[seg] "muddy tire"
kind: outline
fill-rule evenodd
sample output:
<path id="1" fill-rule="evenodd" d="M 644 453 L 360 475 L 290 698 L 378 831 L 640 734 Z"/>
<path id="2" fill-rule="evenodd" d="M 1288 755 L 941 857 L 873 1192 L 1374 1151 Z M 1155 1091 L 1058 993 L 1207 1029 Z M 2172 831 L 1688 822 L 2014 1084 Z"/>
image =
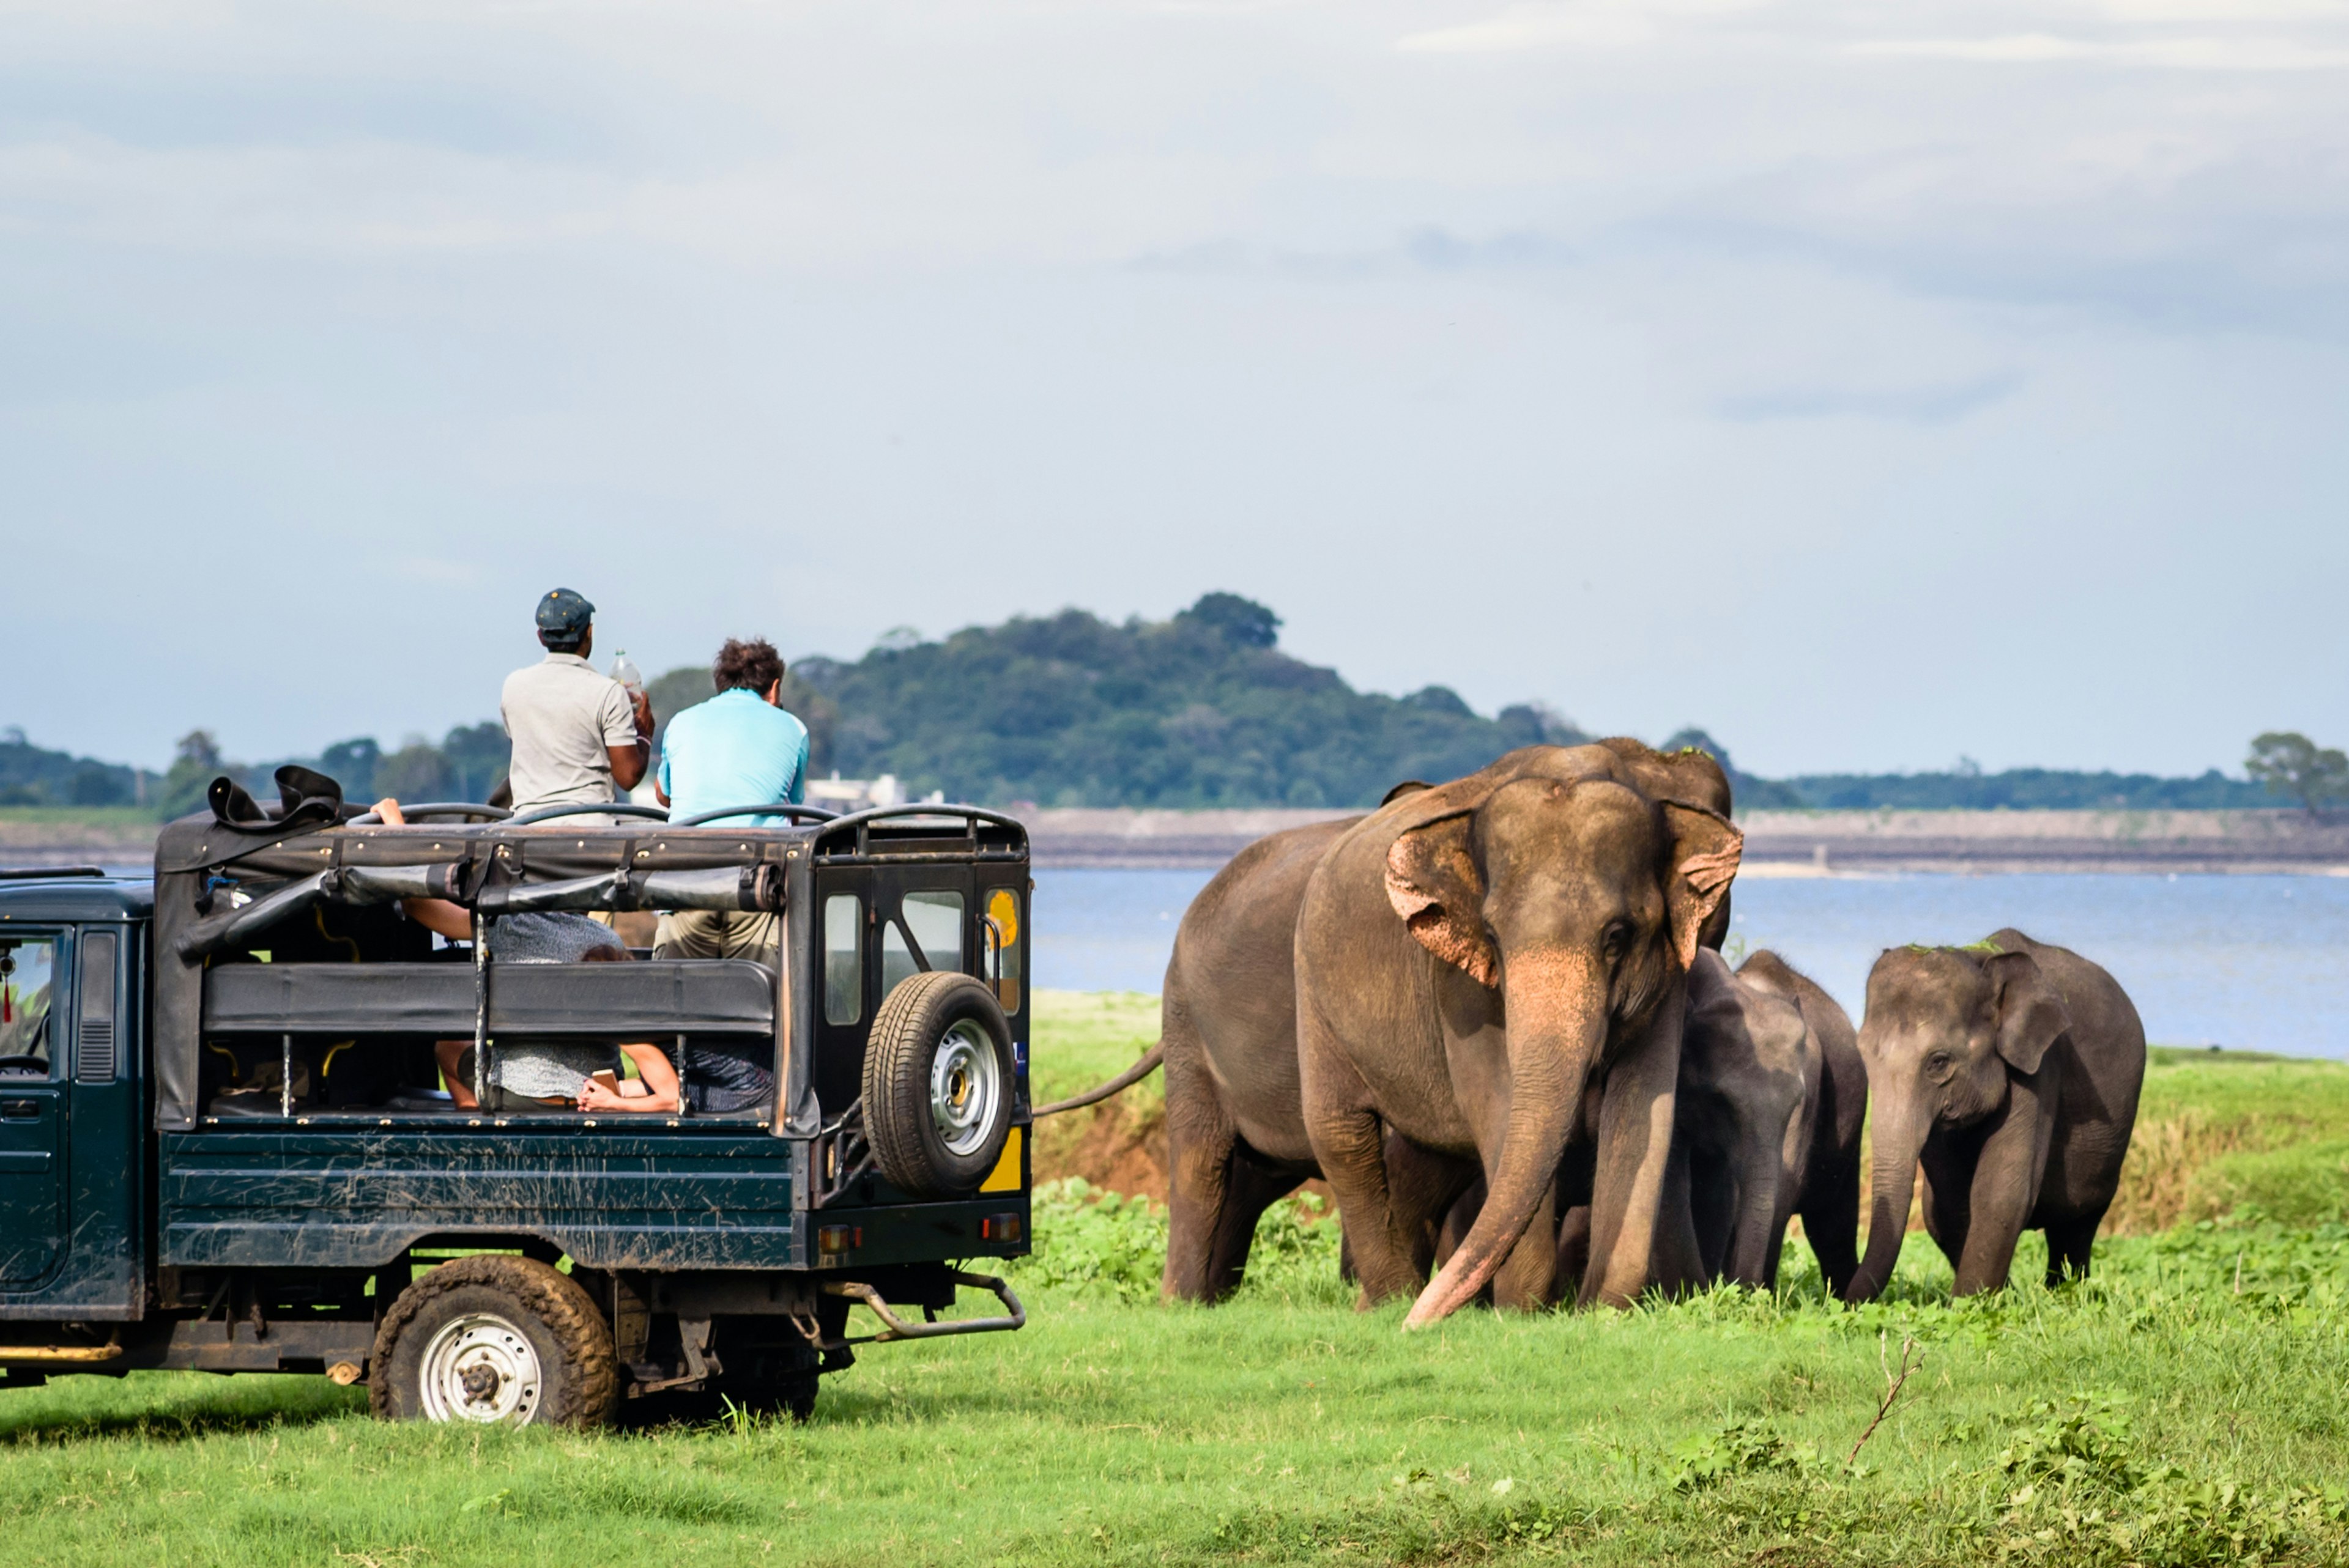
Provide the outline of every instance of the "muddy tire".
<path id="1" fill-rule="evenodd" d="M 376 1339 L 368 1379 L 371 1408 L 381 1418 L 589 1428 L 608 1423 L 617 1398 L 618 1374 L 610 1331 L 585 1288 L 547 1264 L 509 1254 L 482 1254 L 456 1259 L 432 1269 L 401 1293 L 384 1319 Z"/>
<path id="2" fill-rule="evenodd" d="M 999 1001 L 983 981 L 963 974 L 939 971 L 913 975 L 892 990 L 874 1018 L 862 1075 L 864 1130 L 881 1171 L 890 1182 L 913 1197 L 939 1198 L 969 1193 L 986 1179 L 1001 1157 L 1010 1123 L 1015 1083 L 1009 1026 Z"/>

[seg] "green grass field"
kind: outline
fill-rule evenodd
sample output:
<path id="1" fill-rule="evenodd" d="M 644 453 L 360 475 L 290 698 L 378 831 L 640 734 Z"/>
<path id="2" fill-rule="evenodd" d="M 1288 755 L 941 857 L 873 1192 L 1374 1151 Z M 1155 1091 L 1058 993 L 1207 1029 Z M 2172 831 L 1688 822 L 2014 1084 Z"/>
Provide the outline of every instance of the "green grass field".
<path id="1" fill-rule="evenodd" d="M 753 1418 L 590 1435 L 380 1427 L 323 1379 L 145 1375 L 0 1393 L 0 1560 L 14 1564 L 770 1563 L 1587 1561 L 1808 1563 L 2338 1562 L 2349 1558 L 2349 1231 L 2339 1222 L 2349 1070 L 2171 1054 L 2151 1074 L 2145 1127 L 2182 1127 L 2172 1150 L 2131 1170 L 2148 1215 L 2176 1194 L 2183 1224 L 2099 1243 L 2097 1278 L 2051 1295 L 2033 1283 L 1953 1308 L 1945 1264 L 1917 1235 L 1888 1300 L 1854 1312 L 1828 1305 L 1799 1245 L 1778 1299 L 1729 1293 L 1622 1314 L 1461 1316 L 1432 1333 L 1402 1335 L 1400 1307 L 1358 1315 L 1334 1276 L 1335 1227 L 1276 1208 L 1243 1295 L 1217 1309 L 1163 1308 L 1154 1298 L 1164 1223 L 1150 1205 L 1060 1185 L 1040 1199 L 1040 1253 L 1016 1272 L 1032 1319 L 1020 1335 L 866 1349 L 855 1369 L 830 1380 L 808 1427 Z M 1038 1095 L 1066 1093 L 1123 1067 L 1155 1033 L 1151 999 L 1045 996 L 1037 1012 Z M 1856 1456 L 1906 1346 L 1919 1366 Z M 2035 1283 L 2042 1258 L 2033 1237 L 2015 1272 Z"/>

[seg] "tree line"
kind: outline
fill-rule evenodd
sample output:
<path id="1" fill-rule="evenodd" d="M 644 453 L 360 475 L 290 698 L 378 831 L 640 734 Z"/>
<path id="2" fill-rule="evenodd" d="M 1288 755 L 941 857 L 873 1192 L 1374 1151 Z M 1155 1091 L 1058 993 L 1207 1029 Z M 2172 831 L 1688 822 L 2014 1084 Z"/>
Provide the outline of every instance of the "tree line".
<path id="1" fill-rule="evenodd" d="M 1537 702 L 1514 704 L 1487 717 L 1442 685 L 1398 696 L 1354 691 L 1335 671 L 1299 660 L 1278 647 L 1279 617 L 1263 604 L 1219 592 L 1162 621 L 1108 622 L 1079 609 L 961 630 L 936 641 L 893 632 L 858 660 L 804 657 L 787 675 L 783 700 L 810 727 L 812 773 L 860 778 L 895 773 L 912 792 L 999 805 L 1163 807 L 1366 807 L 1403 779 L 1439 780 L 1472 771 L 1515 747 L 1588 739 L 1577 724 Z M 1723 760 L 1742 809 L 2190 809 L 2297 804 L 2315 813 L 2349 800 L 2349 758 L 2290 731 L 2257 737 L 2240 779 L 2212 769 L 2194 778 L 2031 769 L 1988 773 L 1967 763 L 1944 772 L 1757 778 L 1737 769 L 1725 748 L 1701 728 L 1683 728 L 1659 743 L 1666 750 L 1696 746 Z M 209 780 L 224 771 L 267 793 L 278 761 L 298 761 L 340 780 L 347 799 L 486 799 L 505 774 L 510 746 L 494 720 L 453 727 L 438 742 L 416 737 L 389 750 L 369 737 L 338 742 L 316 756 L 251 764 L 227 760 L 211 731 L 186 734 L 162 775 L 32 747 L 20 729 L 0 732 L 0 805 L 143 806 L 165 819 L 201 808 Z M 648 684 L 660 719 L 713 695 L 709 669 L 688 665 Z"/>

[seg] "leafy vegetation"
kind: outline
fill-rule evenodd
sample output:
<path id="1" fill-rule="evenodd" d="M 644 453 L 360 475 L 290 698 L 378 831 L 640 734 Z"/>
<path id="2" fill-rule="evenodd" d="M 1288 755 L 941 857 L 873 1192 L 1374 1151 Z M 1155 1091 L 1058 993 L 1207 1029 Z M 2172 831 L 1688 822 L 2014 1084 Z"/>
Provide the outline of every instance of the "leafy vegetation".
<path id="1" fill-rule="evenodd" d="M 137 769 L 32 746 L 21 727 L 0 730 L 0 807 L 63 806 L 95 808 L 134 804 L 141 798 L 146 779 Z"/>
<path id="2" fill-rule="evenodd" d="M 1533 705 L 1513 706 L 1489 720 L 1442 686 L 1398 697 L 1354 692 L 1335 672 L 1298 660 L 1277 648 L 1278 616 L 1238 595 L 1214 593 L 1166 621 L 1108 624 L 1081 610 L 959 631 L 937 643 L 888 640 L 855 662 L 803 658 L 795 670 L 835 711 L 814 766 L 861 777 L 894 772 L 918 792 L 938 788 L 957 798 L 1060 805 L 1194 807 L 1252 805 L 1334 806 L 1372 803 L 1403 778 L 1442 779 L 1472 771 L 1517 745 L 1582 738 L 1573 725 Z"/>

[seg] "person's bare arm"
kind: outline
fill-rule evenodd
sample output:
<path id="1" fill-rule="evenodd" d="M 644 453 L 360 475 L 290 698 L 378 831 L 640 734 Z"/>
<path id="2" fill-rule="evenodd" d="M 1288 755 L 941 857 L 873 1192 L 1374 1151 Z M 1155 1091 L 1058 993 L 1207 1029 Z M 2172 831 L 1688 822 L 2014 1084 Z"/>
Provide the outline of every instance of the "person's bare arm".
<path id="1" fill-rule="evenodd" d="M 411 898 L 401 901 L 403 910 L 409 918 L 450 941 L 471 941 L 473 934 L 471 912 L 450 901 L 429 898 Z"/>
<path id="2" fill-rule="evenodd" d="M 673 1065 L 657 1047 L 648 1044 L 625 1044 L 620 1048 L 636 1066 L 645 1091 L 636 1096 L 626 1095 L 589 1079 L 584 1088 L 578 1102 L 580 1110 L 674 1114 L 679 1108 L 679 1082 Z"/>
<path id="3" fill-rule="evenodd" d="M 646 776 L 651 758 L 651 738 L 655 727 L 655 719 L 647 696 L 639 694 L 634 699 L 634 717 L 637 734 L 634 742 L 624 747 L 605 747 L 616 783 L 622 789 L 633 789 Z"/>
<path id="4" fill-rule="evenodd" d="M 450 941 L 471 940 L 472 922 L 471 913 L 449 900 L 413 898 L 401 901 L 404 913 L 412 920 Z M 386 798 L 376 802 L 374 810 L 384 825 L 400 827 L 408 825 L 397 798 Z"/>

